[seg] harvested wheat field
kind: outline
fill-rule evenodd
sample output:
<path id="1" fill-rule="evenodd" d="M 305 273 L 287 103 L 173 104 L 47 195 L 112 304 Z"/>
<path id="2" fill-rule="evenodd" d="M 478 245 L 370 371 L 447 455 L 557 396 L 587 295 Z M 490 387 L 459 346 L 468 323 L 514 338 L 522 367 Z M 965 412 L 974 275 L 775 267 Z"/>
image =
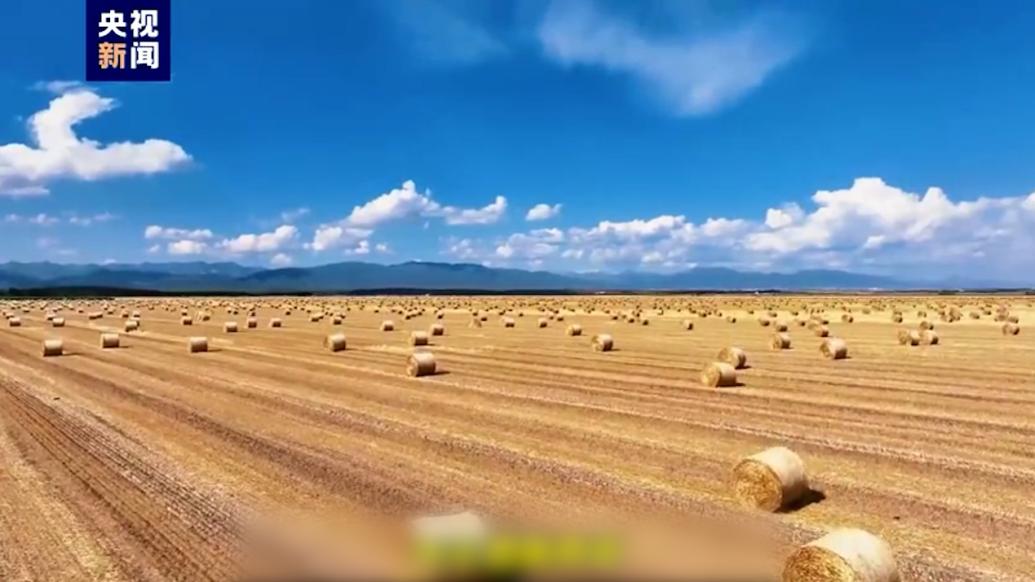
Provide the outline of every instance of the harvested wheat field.
<path id="1" fill-rule="evenodd" d="M 1035 317 L 1031 299 L 1021 296 L 726 296 L 222 298 L 0 302 L 7 319 L 21 324 L 0 326 L 0 580 L 227 580 L 242 577 L 256 557 L 260 524 L 282 514 L 379 522 L 468 511 L 495 523 L 542 527 L 608 523 L 631 536 L 649 526 L 685 537 L 669 551 L 652 547 L 699 577 L 763 580 L 851 580 L 853 559 L 838 559 L 839 547 L 876 547 L 872 580 L 1031 580 L 1035 569 L 1035 338 L 1026 328 Z M 702 372 L 735 347 L 747 360 L 728 387 L 703 384 Z M 788 335 L 785 349 L 773 349 L 774 328 Z M 609 351 L 593 345 L 604 334 L 612 340 Z M 836 561 L 823 575 L 813 565 Z"/>

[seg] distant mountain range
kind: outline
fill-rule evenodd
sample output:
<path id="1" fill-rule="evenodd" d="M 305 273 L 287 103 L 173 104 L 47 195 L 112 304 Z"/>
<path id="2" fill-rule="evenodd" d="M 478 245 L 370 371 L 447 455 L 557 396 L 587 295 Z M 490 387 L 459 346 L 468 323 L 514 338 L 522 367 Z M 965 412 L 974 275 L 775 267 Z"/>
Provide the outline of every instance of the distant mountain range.
<path id="1" fill-rule="evenodd" d="M 390 265 L 356 262 L 344 262 L 312 267 L 265 269 L 224 262 L 217 263 L 197 262 L 68 265 L 45 262 L 27 263 L 9 262 L 0 265 L 0 289 L 98 288 L 169 292 L 305 293 L 324 293 L 387 290 L 551 291 L 745 290 L 904 289 L 961 288 L 1006 288 L 1009 284 L 974 281 L 921 282 L 832 270 L 811 270 L 788 273 L 747 272 L 724 268 L 697 268 L 669 274 L 638 272 L 610 273 L 561 273 L 495 268 L 472 264 L 413 262 Z"/>

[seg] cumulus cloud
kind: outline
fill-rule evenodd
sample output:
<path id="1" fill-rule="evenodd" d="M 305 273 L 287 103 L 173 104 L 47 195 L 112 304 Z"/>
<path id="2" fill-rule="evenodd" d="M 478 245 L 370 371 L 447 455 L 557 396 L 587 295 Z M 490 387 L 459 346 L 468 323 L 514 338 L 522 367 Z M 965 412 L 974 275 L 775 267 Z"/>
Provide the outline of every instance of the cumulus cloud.
<path id="1" fill-rule="evenodd" d="M 481 208 L 471 209 L 465 209 L 447 206 L 442 208 L 441 214 L 444 218 L 446 223 L 450 225 L 480 225 L 493 224 L 499 221 L 506 212 L 507 204 L 506 198 L 502 196 L 497 196 L 493 202 Z"/>
<path id="2" fill-rule="evenodd" d="M 529 209 L 526 215 L 526 221 L 541 221 L 553 218 L 559 215 L 561 211 L 562 206 L 560 203 L 552 205 L 544 203 L 539 203 Z"/>
<path id="3" fill-rule="evenodd" d="M 355 228 L 339 225 L 325 225 L 316 229 L 312 242 L 306 244 L 306 248 L 317 252 L 352 245 L 359 241 L 368 237 L 374 232 L 370 229 Z"/>
<path id="4" fill-rule="evenodd" d="M 75 179 L 91 181 L 118 176 L 150 174 L 168 171 L 191 160 L 181 146 L 163 139 L 148 139 L 142 142 L 118 142 L 106 144 L 77 136 L 74 130 L 77 124 L 111 110 L 117 106 L 113 99 L 101 97 L 90 89 L 72 86 L 64 89 L 71 89 L 54 98 L 47 108 L 32 115 L 27 123 L 32 144 L 12 143 L 0 146 L 0 195 L 13 196 L 42 195 L 48 193 L 47 184 L 57 179 Z"/>
<path id="5" fill-rule="evenodd" d="M 456 259 L 514 263 L 548 260 L 553 267 L 680 269 L 702 264 L 757 269 L 835 268 L 886 272 L 901 275 L 971 273 L 979 260 L 981 275 L 1007 277 L 1016 272 L 1031 272 L 1035 265 L 1030 249 L 1035 247 L 1035 194 L 1015 197 L 982 197 L 954 202 L 942 189 L 931 187 L 922 194 L 908 192 L 876 178 L 858 178 L 847 189 L 818 191 L 811 197 L 815 207 L 806 210 L 794 202 L 768 209 L 764 217 L 711 217 L 695 224 L 682 215 L 669 214 L 628 220 L 603 220 L 594 225 L 514 233 L 494 241 L 464 239 L 451 242 L 443 251 Z"/>
<path id="6" fill-rule="evenodd" d="M 278 251 L 296 240 L 299 231 L 294 225 L 282 225 L 271 232 L 256 234 L 243 234 L 231 239 L 224 239 L 219 244 L 219 248 L 234 254 L 273 252 Z"/>
<path id="7" fill-rule="evenodd" d="M 208 251 L 208 244 L 204 242 L 193 240 L 185 239 L 167 243 L 166 249 L 168 254 L 176 256 L 191 255 L 197 255 L 202 254 Z"/>
<path id="8" fill-rule="evenodd" d="M 292 257 L 285 253 L 278 253 L 270 258 L 270 264 L 275 267 L 283 267 L 290 266 L 294 262 Z"/>
<path id="9" fill-rule="evenodd" d="M 596 66 L 632 77 L 646 87 L 677 115 L 700 115 L 712 112 L 734 101 L 762 84 L 772 73 L 792 60 L 804 49 L 806 36 L 785 14 L 761 13 L 723 29 L 703 31 L 685 30 L 678 34 L 661 35 L 640 27 L 634 23 L 602 11 L 591 1 L 581 2 L 553 2 L 539 26 L 538 38 L 546 55 L 564 66 Z"/>
<path id="10" fill-rule="evenodd" d="M 158 225 L 151 225 L 146 227 L 144 234 L 145 238 L 149 240 L 156 239 L 182 239 L 199 241 L 212 239 L 214 235 L 210 229 L 188 229 L 165 227 Z"/>
<path id="11" fill-rule="evenodd" d="M 349 215 L 341 221 L 322 225 L 316 229 L 313 240 L 306 244 L 306 248 L 317 252 L 335 248 L 350 247 L 373 234 L 376 228 L 387 223 L 418 218 L 440 218 L 448 225 L 484 225 L 496 223 L 505 215 L 508 200 L 502 196 L 497 196 L 493 202 L 481 208 L 463 208 L 452 206 L 445 206 L 434 200 L 430 191 L 420 192 L 412 180 L 407 180 L 399 187 L 382 194 L 361 205 L 355 206 Z"/>

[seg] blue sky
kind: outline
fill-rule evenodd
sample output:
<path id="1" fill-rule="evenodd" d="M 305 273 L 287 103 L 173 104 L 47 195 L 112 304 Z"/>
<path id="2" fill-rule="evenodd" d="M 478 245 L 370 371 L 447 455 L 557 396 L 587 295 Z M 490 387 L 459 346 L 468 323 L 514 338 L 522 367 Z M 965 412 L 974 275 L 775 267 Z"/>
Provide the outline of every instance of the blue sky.
<path id="1" fill-rule="evenodd" d="M 0 259 L 68 262 L 222 260 L 261 265 L 308 265 L 347 260 L 398 262 L 415 259 L 563 270 L 677 270 L 703 264 L 767 270 L 825 268 L 934 277 L 975 273 L 1022 280 L 1032 276 L 1035 222 L 1035 5 L 1030 3 L 840 2 L 373 1 L 281 3 L 173 0 L 172 83 L 83 85 L 83 2 L 8 0 L 0 5 L 0 22 L 23 22 L 0 35 L 0 238 Z"/>

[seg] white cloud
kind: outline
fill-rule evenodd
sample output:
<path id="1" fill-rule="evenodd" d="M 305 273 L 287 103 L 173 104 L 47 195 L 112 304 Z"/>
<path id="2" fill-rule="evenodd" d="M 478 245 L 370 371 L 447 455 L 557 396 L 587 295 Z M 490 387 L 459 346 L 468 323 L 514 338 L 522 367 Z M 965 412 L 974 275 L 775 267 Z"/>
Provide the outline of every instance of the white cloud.
<path id="1" fill-rule="evenodd" d="M 27 222 L 38 226 L 51 226 L 60 222 L 60 219 L 43 213 L 41 213 L 26 219 Z"/>
<path id="2" fill-rule="evenodd" d="M 441 210 L 440 205 L 432 200 L 430 190 L 423 194 L 417 191 L 415 184 L 412 180 L 406 180 L 401 187 L 392 190 L 377 197 L 362 205 L 355 207 L 345 221 L 351 225 L 361 227 L 374 227 L 383 223 L 418 216 L 426 216 L 437 215 Z"/>
<path id="3" fill-rule="evenodd" d="M 391 253 L 390 246 L 385 243 L 379 243 L 375 245 L 375 251 L 382 254 L 386 254 Z"/>
<path id="4" fill-rule="evenodd" d="M 529 209 L 526 215 L 526 221 L 541 221 L 553 218 L 559 215 L 561 211 L 562 205 L 558 203 L 558 204 L 551 205 L 544 203 L 539 203 Z"/>
<path id="5" fill-rule="evenodd" d="M 499 196 L 491 203 L 481 208 L 468 209 L 451 206 L 443 206 L 433 199 L 430 191 L 420 192 L 412 180 L 407 180 L 398 188 L 393 189 L 361 205 L 357 205 L 346 218 L 335 223 L 323 224 L 316 229 L 313 240 L 305 245 L 308 249 L 318 252 L 334 248 L 349 247 L 371 236 L 377 227 L 387 223 L 417 218 L 440 218 L 450 225 L 483 225 L 498 222 L 506 212 L 507 202 L 505 197 Z"/>
<path id="6" fill-rule="evenodd" d="M 493 202 L 481 208 L 475 209 L 462 209 L 448 206 L 441 209 L 441 213 L 444 218 L 446 223 L 450 225 L 480 225 L 493 224 L 499 221 L 506 212 L 507 204 L 506 198 L 502 196 L 497 196 Z"/>
<path id="7" fill-rule="evenodd" d="M 151 225 L 146 227 L 144 235 L 146 239 L 173 239 L 204 240 L 212 239 L 214 235 L 212 231 L 208 229 L 186 229 L 166 227 L 155 225 Z"/>
<path id="8" fill-rule="evenodd" d="M 290 266 L 294 262 L 292 257 L 284 253 L 278 253 L 270 258 L 270 264 L 275 267 L 285 267 Z"/>
<path id="9" fill-rule="evenodd" d="M 219 248 L 234 254 L 278 251 L 297 239 L 298 229 L 292 225 L 281 225 L 272 232 L 257 234 L 243 234 L 231 239 L 224 239 L 219 244 Z"/>
<path id="10" fill-rule="evenodd" d="M 79 123 L 117 107 L 113 99 L 101 97 L 87 88 L 74 88 L 53 99 L 47 108 L 32 115 L 28 123 L 29 130 L 33 145 L 15 143 L 0 145 L 0 195 L 15 196 L 41 195 L 47 193 L 47 184 L 58 179 L 69 178 L 90 181 L 117 176 L 160 173 L 190 161 L 190 156 L 177 144 L 161 139 L 148 139 L 142 142 L 118 142 L 106 144 L 77 136 L 73 128 Z"/>
<path id="11" fill-rule="evenodd" d="M 183 240 L 168 242 L 166 249 L 168 254 L 177 256 L 188 255 L 195 255 L 202 254 L 208 251 L 208 247 L 207 243 L 194 240 L 185 239 Z"/>
<path id="12" fill-rule="evenodd" d="M 306 207 L 300 207 L 294 209 L 282 211 L 280 215 L 280 220 L 282 224 L 293 224 L 310 214 L 310 209 Z"/>
<path id="13" fill-rule="evenodd" d="M 360 240 L 354 247 L 349 249 L 345 250 L 345 254 L 354 255 L 366 255 L 370 253 L 371 249 L 368 240 Z"/>
<path id="14" fill-rule="evenodd" d="M 780 208 L 771 208 L 767 209 L 765 220 L 765 225 L 775 230 L 786 227 L 798 221 L 803 217 L 804 213 L 800 206 L 795 203 L 789 203 Z"/>
<path id="15" fill-rule="evenodd" d="M 508 54 L 507 46 L 498 39 L 482 24 L 480 16 L 492 16 L 492 8 L 483 9 L 482 13 L 475 12 L 481 7 L 489 6 L 478 2 L 461 5 L 431 1 L 397 4 L 389 2 L 380 4 L 397 23 L 402 34 L 405 46 L 409 47 L 418 58 L 436 65 L 473 65 Z"/>
<path id="16" fill-rule="evenodd" d="M 83 216 L 76 214 L 70 215 L 68 219 L 69 224 L 84 227 L 88 227 L 96 223 L 104 223 L 115 220 L 116 216 L 108 212 L 98 213 L 98 214 Z"/>
<path id="17" fill-rule="evenodd" d="M 355 228 L 339 225 L 325 225 L 318 228 L 315 232 L 314 237 L 312 242 L 306 244 L 306 248 L 318 252 L 350 245 L 354 244 L 360 240 L 368 237 L 374 232 L 370 229 Z"/>
<path id="18" fill-rule="evenodd" d="M 677 115 L 700 115 L 715 111 L 761 85 L 769 75 L 795 58 L 804 47 L 804 35 L 798 30 L 789 30 L 791 23 L 785 16 L 772 13 L 762 13 L 728 28 L 703 32 L 687 30 L 675 35 L 655 34 L 632 23 L 602 12 L 593 2 L 553 2 L 540 24 L 537 36 L 546 55 L 564 65 L 590 65 L 629 75 L 647 87 Z"/>
<path id="19" fill-rule="evenodd" d="M 816 206 L 808 211 L 793 203 L 768 209 L 764 217 L 711 217 L 696 225 L 682 215 L 670 214 L 621 221 L 605 220 L 591 226 L 518 232 L 494 241 L 465 239 L 451 242 L 445 254 L 464 260 L 491 260 L 506 264 L 524 265 L 528 261 L 549 261 L 553 267 L 576 268 L 586 261 L 596 268 L 622 268 L 679 269 L 701 264 L 752 269 L 842 268 L 914 276 L 920 273 L 943 277 L 945 273 L 1005 278 L 1035 270 L 1035 257 L 1029 251 L 1035 247 L 1035 195 L 952 201 L 940 188 L 930 188 L 922 195 L 904 191 L 875 178 L 859 178 L 847 189 L 816 192 L 812 198 Z M 980 260 L 980 274 L 974 275 L 975 260 Z"/>

